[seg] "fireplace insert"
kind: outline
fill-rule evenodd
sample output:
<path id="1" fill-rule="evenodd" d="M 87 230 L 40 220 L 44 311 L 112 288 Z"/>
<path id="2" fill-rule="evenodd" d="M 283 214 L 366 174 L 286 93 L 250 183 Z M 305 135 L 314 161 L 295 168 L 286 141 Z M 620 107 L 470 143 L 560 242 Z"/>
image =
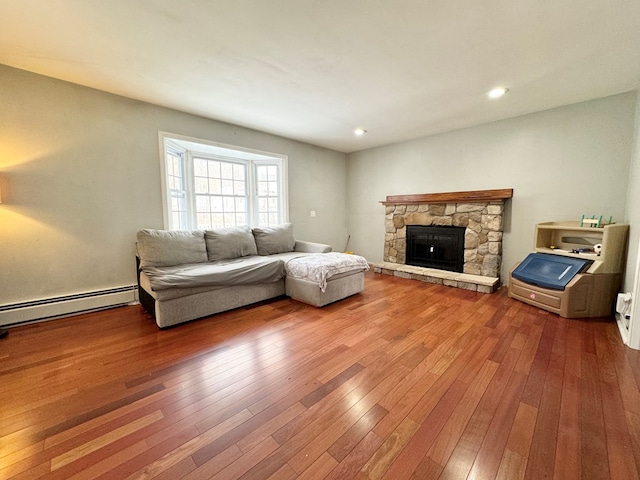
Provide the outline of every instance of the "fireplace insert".
<path id="1" fill-rule="evenodd" d="M 463 273 L 464 261 L 465 227 L 408 225 L 407 229 L 406 250 L 406 264 L 411 265 Z"/>

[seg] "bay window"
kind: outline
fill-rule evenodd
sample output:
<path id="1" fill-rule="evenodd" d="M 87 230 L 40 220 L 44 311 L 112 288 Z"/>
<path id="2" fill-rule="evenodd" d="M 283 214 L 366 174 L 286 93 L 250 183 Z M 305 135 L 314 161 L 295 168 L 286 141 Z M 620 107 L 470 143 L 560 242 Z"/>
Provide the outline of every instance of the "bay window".
<path id="1" fill-rule="evenodd" d="M 243 225 L 266 227 L 288 222 L 286 163 L 287 156 L 253 150 L 160 133 L 165 228 L 170 230 L 205 229 Z"/>

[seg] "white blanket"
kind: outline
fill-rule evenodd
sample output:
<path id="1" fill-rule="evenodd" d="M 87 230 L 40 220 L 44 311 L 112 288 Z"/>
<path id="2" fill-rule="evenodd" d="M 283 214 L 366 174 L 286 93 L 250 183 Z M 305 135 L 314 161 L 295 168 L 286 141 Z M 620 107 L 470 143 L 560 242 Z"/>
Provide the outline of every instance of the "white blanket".
<path id="1" fill-rule="evenodd" d="M 368 270 L 369 266 L 365 258 L 357 255 L 347 254 L 335 252 L 314 254 L 296 258 L 289 260 L 285 265 L 286 275 L 296 278 L 308 280 L 318 284 L 322 292 L 325 292 L 328 279 L 335 275 L 343 273 Z"/>

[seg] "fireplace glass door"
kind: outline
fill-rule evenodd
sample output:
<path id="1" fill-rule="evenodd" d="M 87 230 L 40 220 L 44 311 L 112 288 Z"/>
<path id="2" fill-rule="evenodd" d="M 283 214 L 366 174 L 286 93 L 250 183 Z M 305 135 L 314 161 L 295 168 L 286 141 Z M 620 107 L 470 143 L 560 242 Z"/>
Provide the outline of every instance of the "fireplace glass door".
<path id="1" fill-rule="evenodd" d="M 411 265 L 457 272 L 463 272 L 464 262 L 464 237 L 465 227 L 407 225 L 406 264 Z"/>

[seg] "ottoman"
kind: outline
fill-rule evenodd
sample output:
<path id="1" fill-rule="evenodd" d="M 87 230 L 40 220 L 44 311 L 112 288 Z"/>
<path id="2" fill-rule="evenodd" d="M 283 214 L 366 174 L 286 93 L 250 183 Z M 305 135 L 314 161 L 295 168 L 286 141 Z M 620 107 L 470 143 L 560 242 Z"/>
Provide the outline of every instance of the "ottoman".
<path id="1" fill-rule="evenodd" d="M 358 293 L 364 289 L 364 272 L 370 268 L 367 262 L 362 256 L 333 252 L 301 256 L 285 262 L 285 286 L 286 294 L 294 299 L 313 306 L 320 307 Z"/>

